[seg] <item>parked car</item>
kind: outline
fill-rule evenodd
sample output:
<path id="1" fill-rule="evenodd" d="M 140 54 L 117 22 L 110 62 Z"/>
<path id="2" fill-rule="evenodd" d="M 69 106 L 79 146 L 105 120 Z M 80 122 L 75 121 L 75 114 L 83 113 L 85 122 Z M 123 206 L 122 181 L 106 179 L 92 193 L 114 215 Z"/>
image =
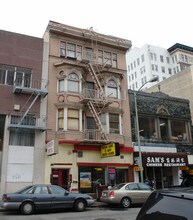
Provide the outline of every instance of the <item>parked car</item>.
<path id="1" fill-rule="evenodd" d="M 120 204 L 122 207 L 127 208 L 131 206 L 131 204 L 143 204 L 152 192 L 153 190 L 154 189 L 144 183 L 137 183 L 131 182 L 129 183 L 123 183 L 116 185 L 111 189 L 102 191 L 102 196 L 100 197 L 100 201 L 110 204 Z"/>
<path id="2" fill-rule="evenodd" d="M 34 185 L 28 186 L 24 188 L 17 192 L 13 193 L 4 194 L 2 198 L 2 202 L 1 206 L 6 209 L 9 210 L 19 210 L 22 214 L 29 215 L 40 209 L 56 209 L 61 208 L 59 209 L 70 208 L 74 208 L 75 211 L 84 211 L 86 208 L 94 203 L 94 199 L 90 196 L 86 194 L 74 193 L 68 191 L 59 186 L 55 185 L 48 185 L 42 184 L 40 185 Z"/>
<path id="3" fill-rule="evenodd" d="M 171 188 L 153 191 L 142 207 L 136 219 L 137 220 L 169 220 L 192 220 L 193 218 L 192 210 L 193 204 L 193 188 L 189 187 L 175 187 Z"/>

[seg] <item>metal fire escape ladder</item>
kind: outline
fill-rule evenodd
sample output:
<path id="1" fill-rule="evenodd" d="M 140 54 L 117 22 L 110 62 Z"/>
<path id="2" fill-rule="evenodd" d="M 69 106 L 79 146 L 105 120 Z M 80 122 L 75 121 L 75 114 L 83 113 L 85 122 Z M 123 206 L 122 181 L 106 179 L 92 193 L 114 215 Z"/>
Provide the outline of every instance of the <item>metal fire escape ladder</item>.
<path id="1" fill-rule="evenodd" d="M 100 82 L 101 78 L 100 76 L 100 81 L 98 75 L 100 74 L 96 74 L 96 73 L 91 63 L 88 63 L 88 69 L 94 81 L 100 92 L 99 94 L 101 99 L 103 99 L 104 101 L 105 98 L 103 89 Z"/>
<path id="2" fill-rule="evenodd" d="M 87 103 L 89 108 L 91 112 L 94 117 L 94 119 L 98 128 L 101 130 L 101 134 L 104 140 L 108 140 L 108 138 L 103 128 L 102 124 L 100 120 L 99 115 L 101 115 L 101 113 L 100 108 L 97 108 L 95 104 L 91 101 L 90 101 Z"/>
<path id="3" fill-rule="evenodd" d="M 38 93 L 36 93 L 34 98 L 30 105 L 22 117 L 18 124 L 18 125 L 22 125 L 21 124 L 26 116 L 29 112 L 34 104 L 41 94 L 40 92 Z M 28 101 L 26 102 L 29 102 L 29 98 Z M 34 96 L 34 93 L 33 94 Z"/>

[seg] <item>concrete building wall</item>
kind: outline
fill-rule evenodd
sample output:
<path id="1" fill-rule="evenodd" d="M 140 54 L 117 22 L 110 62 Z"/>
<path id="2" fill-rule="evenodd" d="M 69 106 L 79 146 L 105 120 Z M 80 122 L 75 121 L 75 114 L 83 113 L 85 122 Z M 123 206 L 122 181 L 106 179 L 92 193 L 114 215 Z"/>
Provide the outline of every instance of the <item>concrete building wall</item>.
<path id="1" fill-rule="evenodd" d="M 2 143 L 0 149 L 2 156 L 2 160 L 0 166 L 1 171 L 0 182 L 0 194 L 8 192 L 13 192 L 26 185 L 44 182 L 45 165 L 44 161 L 45 155 L 45 133 L 39 130 L 35 130 L 35 135 L 34 146 L 17 145 L 9 142 L 11 138 L 10 133 L 11 129 L 9 128 L 12 116 L 23 116 L 27 109 L 29 108 L 34 96 L 25 93 L 14 93 L 15 80 L 11 86 L 1 80 L 0 87 L 0 91 L 1 95 L 0 100 L 2 104 L 0 110 L 0 115 L 5 118 L 4 130 L 1 130 L 1 139 Z M 23 68 L 24 73 L 26 69 L 31 70 L 31 83 L 27 89 L 33 88 L 46 89 L 47 81 L 46 57 L 44 55 L 44 66 L 43 63 L 43 39 L 15 33 L 0 30 L 0 63 L 1 75 L 2 73 L 2 69 L 7 66 L 13 68 L 14 70 L 12 74 L 16 77 L 17 68 Z M 35 116 L 46 115 L 46 103 L 44 98 L 39 98 L 31 107 L 29 113 Z M 19 106 L 18 110 L 14 109 L 14 105 Z M 23 133 L 27 132 L 24 128 Z M 44 72 L 42 77 L 42 71 Z"/>

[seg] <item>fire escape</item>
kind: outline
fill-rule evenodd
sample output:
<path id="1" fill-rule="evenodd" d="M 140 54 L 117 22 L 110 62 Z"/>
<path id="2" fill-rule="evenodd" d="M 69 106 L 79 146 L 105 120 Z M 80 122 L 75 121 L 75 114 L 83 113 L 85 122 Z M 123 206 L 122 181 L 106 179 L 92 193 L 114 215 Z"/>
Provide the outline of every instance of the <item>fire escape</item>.
<path id="1" fill-rule="evenodd" d="M 31 110 L 35 103 L 41 98 L 45 98 L 45 97 L 48 93 L 47 88 L 48 82 L 43 80 L 36 80 L 32 81 L 31 78 L 26 78 L 22 76 L 23 77 L 17 77 L 14 83 L 13 89 L 13 93 L 16 94 L 25 94 L 29 95 L 28 99 L 22 107 L 20 107 L 20 105 L 15 104 L 14 107 L 15 112 L 14 114 L 10 114 L 10 118 L 8 128 L 26 128 L 44 131 L 46 130 L 46 116 L 39 115 L 35 115 L 31 113 Z"/>
<path id="2" fill-rule="evenodd" d="M 86 68 L 88 72 L 91 76 L 95 85 L 96 90 L 84 89 L 83 92 L 83 98 L 82 102 L 87 106 L 92 114 L 93 117 L 97 128 L 96 130 L 89 130 L 85 131 L 85 140 L 89 141 L 104 142 L 109 142 L 109 140 L 103 125 L 101 121 L 102 111 L 103 109 L 111 103 L 107 98 L 105 94 L 104 87 L 102 86 L 106 83 L 104 83 L 104 79 L 99 68 L 98 64 L 91 59 L 89 55 L 88 57 L 85 53 L 82 60 L 82 62 L 86 63 Z"/>

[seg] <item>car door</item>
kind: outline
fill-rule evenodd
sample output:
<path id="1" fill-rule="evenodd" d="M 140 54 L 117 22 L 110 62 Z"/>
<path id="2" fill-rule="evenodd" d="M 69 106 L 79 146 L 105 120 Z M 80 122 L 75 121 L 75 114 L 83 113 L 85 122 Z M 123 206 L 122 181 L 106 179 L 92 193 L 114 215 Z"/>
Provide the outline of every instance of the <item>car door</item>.
<path id="1" fill-rule="evenodd" d="M 70 195 L 68 191 L 59 186 L 54 185 L 50 185 L 52 186 L 49 186 L 49 189 L 51 193 L 52 207 L 53 208 L 64 208 L 73 207 L 73 203 L 74 203 L 72 196 L 71 198 Z"/>
<path id="2" fill-rule="evenodd" d="M 131 197 L 132 203 L 142 203 L 140 202 L 141 200 L 141 192 L 139 190 L 137 183 L 128 183 L 130 184 L 126 185 L 125 190 L 126 190 L 126 194 L 130 199 Z"/>
<path id="3" fill-rule="evenodd" d="M 31 195 L 33 201 L 37 209 L 42 209 L 51 208 L 52 204 L 51 201 L 51 195 L 49 193 L 47 186 L 36 186 L 34 189 L 32 194 Z"/>
<path id="4" fill-rule="evenodd" d="M 152 192 L 153 190 L 153 188 L 152 188 L 147 185 L 143 183 L 138 183 L 138 185 L 141 197 L 141 202 L 144 203 Z"/>

